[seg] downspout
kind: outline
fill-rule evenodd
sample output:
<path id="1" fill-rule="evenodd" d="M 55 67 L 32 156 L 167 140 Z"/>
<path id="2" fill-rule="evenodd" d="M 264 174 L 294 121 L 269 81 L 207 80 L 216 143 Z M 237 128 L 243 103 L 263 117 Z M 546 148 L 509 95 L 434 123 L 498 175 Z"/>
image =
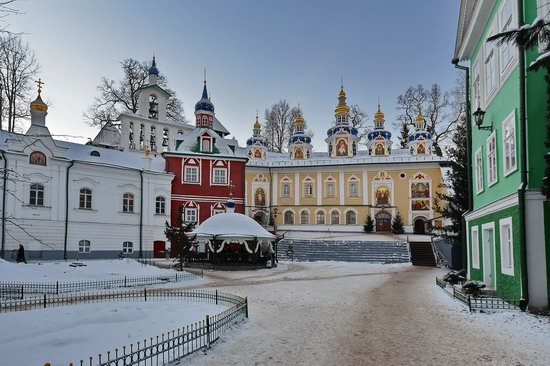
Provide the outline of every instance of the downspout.
<path id="1" fill-rule="evenodd" d="M 69 172 L 73 165 L 74 165 L 74 161 L 73 162 L 72 160 L 67 168 L 66 174 L 65 191 L 66 192 L 65 199 L 65 219 L 64 242 L 64 246 L 63 259 L 66 260 L 68 259 L 67 253 L 68 235 L 68 227 L 69 205 Z"/>
<path id="2" fill-rule="evenodd" d="M 144 186 L 143 175 L 143 170 L 139 170 L 140 176 L 140 196 L 141 194 L 140 203 L 140 208 L 139 239 L 139 258 L 143 258 L 143 196 L 144 198 L 143 190 Z"/>
<path id="3" fill-rule="evenodd" d="M 526 130 L 527 126 L 526 115 L 526 80 L 525 57 L 525 53 L 523 49 L 518 47 L 519 55 L 518 67 L 519 69 L 519 118 L 520 142 L 520 160 L 521 184 L 518 193 L 519 221 L 520 221 L 520 246 L 521 268 L 521 286 L 522 298 L 520 302 L 520 309 L 525 310 L 529 302 L 528 279 L 527 262 L 526 223 L 525 200 L 525 191 L 528 185 L 527 166 Z M 517 0 L 518 14 L 518 29 L 524 25 L 524 17 L 523 0 Z"/>
<path id="4" fill-rule="evenodd" d="M 0 258 L 5 258 L 5 234 L 6 212 L 6 195 L 7 173 L 7 162 L 4 150 L 0 150 L 0 152 L 4 161 L 3 183 L 2 200 L 2 236 L 1 243 Z"/>
<path id="5" fill-rule="evenodd" d="M 471 116 L 470 89 L 470 71 L 469 67 L 463 66 L 458 64 L 459 60 L 460 59 L 456 58 L 452 60 L 452 64 L 458 69 L 465 71 L 465 88 L 466 110 L 466 123 L 467 133 L 466 144 L 467 166 L 466 172 L 467 176 L 467 183 L 468 205 L 462 217 L 462 232 L 463 234 L 461 239 L 462 245 L 462 266 L 468 273 L 467 254 L 467 237 L 468 235 L 465 215 L 471 211 L 473 206 L 472 183 L 471 176 L 472 178 L 471 147 L 471 139 L 472 135 L 471 126 Z"/>

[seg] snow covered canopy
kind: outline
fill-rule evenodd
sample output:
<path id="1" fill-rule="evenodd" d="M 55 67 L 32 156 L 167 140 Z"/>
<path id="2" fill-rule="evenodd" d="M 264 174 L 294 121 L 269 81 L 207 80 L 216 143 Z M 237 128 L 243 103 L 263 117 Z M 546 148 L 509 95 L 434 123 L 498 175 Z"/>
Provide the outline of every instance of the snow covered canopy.
<path id="1" fill-rule="evenodd" d="M 229 239 L 240 240 L 267 240 L 272 241 L 276 239 L 276 236 L 270 233 L 254 220 L 246 215 L 238 213 L 231 212 L 227 213 L 221 213 L 213 216 L 206 220 L 188 235 L 195 236 L 200 239 L 208 239 L 225 240 Z"/>

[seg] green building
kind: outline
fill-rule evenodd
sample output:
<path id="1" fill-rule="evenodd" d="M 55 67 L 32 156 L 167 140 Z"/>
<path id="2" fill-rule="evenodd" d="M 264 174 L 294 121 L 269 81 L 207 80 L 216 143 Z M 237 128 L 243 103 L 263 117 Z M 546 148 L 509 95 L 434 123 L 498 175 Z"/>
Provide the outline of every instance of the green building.
<path id="1" fill-rule="evenodd" d="M 533 22 L 537 17 L 550 18 L 550 0 L 462 0 L 455 49 L 455 60 L 469 64 L 469 86 L 471 111 L 485 111 L 482 122 L 478 127 L 472 115 L 470 146 L 472 208 L 466 215 L 468 274 L 470 279 L 482 281 L 500 297 L 507 299 L 526 300 L 530 309 L 548 309 L 550 287 L 550 203 L 541 193 L 545 164 L 543 155 L 549 151 L 545 146 L 547 118 L 545 72 L 527 72 L 526 67 L 539 56 L 539 49 L 523 51 L 513 44 L 499 44 L 486 41 L 488 37 Z"/>

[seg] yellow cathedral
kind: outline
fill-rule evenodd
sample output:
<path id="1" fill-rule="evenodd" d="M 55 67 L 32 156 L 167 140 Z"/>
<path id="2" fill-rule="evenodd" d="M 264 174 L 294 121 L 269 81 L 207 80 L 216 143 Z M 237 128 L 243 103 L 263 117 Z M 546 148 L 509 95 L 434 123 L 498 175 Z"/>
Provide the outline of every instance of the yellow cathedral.
<path id="1" fill-rule="evenodd" d="M 367 135 L 366 149 L 359 149 L 358 131 L 350 124 L 350 109 L 346 102 L 346 94 L 342 85 L 338 95 L 338 103 L 335 109 L 335 123 L 327 130 L 327 152 L 312 151 L 311 138 L 304 132 L 304 120 L 300 115 L 296 118 L 287 153 L 268 152 L 266 140 L 261 134 L 261 127 L 257 116 L 253 128 L 253 135 L 247 142 L 247 152 L 249 160 L 246 166 L 246 213 L 264 225 L 276 224 L 279 230 L 327 231 L 329 224 L 331 231 L 361 232 L 368 216 L 374 220 L 376 232 L 389 232 L 394 218 L 399 213 L 403 220 L 406 232 L 424 233 L 428 221 L 437 228 L 443 222 L 434 207 L 434 199 L 442 188 L 443 168 L 447 159 L 432 154 L 432 135 L 427 131 L 424 117 L 419 113 L 415 121 L 415 128 L 407 140 L 407 149 L 392 148 L 391 133 L 385 129 L 384 115 L 379 105 L 374 117 L 374 125 Z"/>

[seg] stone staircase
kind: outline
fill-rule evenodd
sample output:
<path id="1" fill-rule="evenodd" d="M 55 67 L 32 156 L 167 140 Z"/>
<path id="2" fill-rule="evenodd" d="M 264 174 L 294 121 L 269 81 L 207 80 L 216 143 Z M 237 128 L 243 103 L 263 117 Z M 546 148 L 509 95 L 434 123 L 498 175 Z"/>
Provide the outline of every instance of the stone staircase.
<path id="1" fill-rule="evenodd" d="M 410 258 L 407 243 L 396 241 L 378 241 L 374 242 L 366 241 L 308 240 L 297 239 L 283 239 L 278 244 L 278 259 L 281 261 L 334 261 L 357 262 L 384 263 L 405 263 L 410 262 Z"/>
<path id="2" fill-rule="evenodd" d="M 410 249 L 411 263 L 416 266 L 425 266 L 436 267 L 436 262 L 435 257 L 432 246 L 430 242 L 412 242 L 408 245 L 410 245 Z"/>

